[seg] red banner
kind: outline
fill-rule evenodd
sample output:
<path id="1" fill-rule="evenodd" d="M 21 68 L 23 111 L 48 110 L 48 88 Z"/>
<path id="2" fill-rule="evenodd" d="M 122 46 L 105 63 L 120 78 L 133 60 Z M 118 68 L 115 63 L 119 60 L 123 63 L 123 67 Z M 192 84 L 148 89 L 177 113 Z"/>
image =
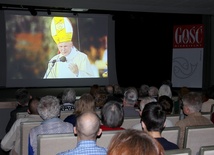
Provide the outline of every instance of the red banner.
<path id="1" fill-rule="evenodd" d="M 173 34 L 174 32 L 173 39 L 173 48 L 203 48 L 204 46 L 204 26 L 201 24 L 198 24 L 194 25 L 178 25 L 174 26 L 174 27 Z"/>

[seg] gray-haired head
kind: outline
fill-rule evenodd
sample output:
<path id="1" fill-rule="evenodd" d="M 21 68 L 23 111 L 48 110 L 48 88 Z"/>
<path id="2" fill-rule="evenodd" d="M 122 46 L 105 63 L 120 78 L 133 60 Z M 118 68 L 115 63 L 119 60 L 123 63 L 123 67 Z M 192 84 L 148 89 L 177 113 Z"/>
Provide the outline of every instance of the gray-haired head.
<path id="1" fill-rule="evenodd" d="M 57 97 L 48 95 L 49 96 L 46 96 L 42 97 L 37 108 L 38 112 L 42 119 L 44 119 L 44 120 L 58 117 L 60 114 L 60 106 L 59 99 Z"/>
<path id="2" fill-rule="evenodd" d="M 64 90 L 62 96 L 62 103 L 74 103 L 76 99 L 76 94 L 75 90 L 71 88 L 68 88 Z"/>

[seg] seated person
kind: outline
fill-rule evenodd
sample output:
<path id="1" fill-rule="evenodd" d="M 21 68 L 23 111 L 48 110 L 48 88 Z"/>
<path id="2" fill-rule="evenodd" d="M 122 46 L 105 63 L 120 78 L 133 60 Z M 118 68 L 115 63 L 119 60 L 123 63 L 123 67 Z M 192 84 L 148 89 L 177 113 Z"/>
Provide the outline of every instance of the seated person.
<path id="1" fill-rule="evenodd" d="M 158 141 L 157 141 L 146 132 L 133 129 L 125 129 L 127 130 L 122 130 L 122 131 L 115 134 L 112 138 L 110 144 L 108 148 L 108 155 L 164 155 L 165 153 L 163 148 Z"/>
<path id="2" fill-rule="evenodd" d="M 62 98 L 61 101 L 62 99 L 61 111 L 72 110 L 74 109 L 74 104 L 76 100 L 76 93 L 74 89 L 68 88 L 64 90 L 62 94 Z"/>
<path id="3" fill-rule="evenodd" d="M 69 123 L 65 122 L 59 118 L 60 114 L 60 102 L 58 98 L 54 96 L 48 96 L 42 97 L 38 105 L 37 109 L 39 114 L 43 120 L 41 124 L 31 129 L 29 135 L 28 155 L 37 155 L 37 135 L 42 134 L 64 133 L 73 133 L 73 125 Z"/>
<path id="4" fill-rule="evenodd" d="M 56 154 L 59 155 L 106 155 L 107 153 L 107 149 L 103 147 L 97 146 L 96 141 L 97 136 L 100 136 L 102 132 L 102 129 L 100 129 L 100 120 L 96 113 L 95 113 L 91 111 L 87 111 L 89 112 L 85 112 L 77 116 L 76 125 L 74 128 L 74 133 L 77 134 L 77 146 L 73 149 L 63 152 Z"/>
<path id="5" fill-rule="evenodd" d="M 163 109 L 164 112 L 165 110 L 166 114 L 167 115 L 171 115 L 173 110 L 173 100 L 169 97 L 165 95 L 163 95 L 159 97 L 158 100 L 158 101 L 161 105 Z M 170 127 L 174 126 L 171 120 L 170 120 L 166 118 L 166 127 Z"/>
<path id="6" fill-rule="evenodd" d="M 80 99 L 75 102 L 75 108 L 74 113 L 68 116 L 64 119 L 64 122 L 68 122 L 72 124 L 74 127 L 76 124 L 76 117 L 80 114 L 86 111 L 95 111 L 95 101 L 92 95 L 88 93 L 84 93 L 86 94 L 82 94 L 80 98 Z"/>
<path id="7" fill-rule="evenodd" d="M 21 155 L 20 144 L 20 125 L 22 122 L 33 121 L 42 121 L 42 119 L 38 113 L 37 108 L 40 99 L 36 97 L 32 98 L 31 98 L 28 105 L 28 110 L 27 110 L 29 115 L 26 117 L 20 118 L 15 121 L 13 125 L 9 131 L 3 138 L 1 142 L 1 149 L 3 149 L 5 151 L 10 151 L 10 154 L 16 154 Z"/>
<path id="8" fill-rule="evenodd" d="M 128 87 L 125 92 L 124 95 L 123 101 L 124 117 L 126 118 L 135 117 L 139 117 L 139 114 L 135 107 L 136 104 L 138 104 L 138 92 L 136 88 L 134 87 Z"/>
<path id="9" fill-rule="evenodd" d="M 200 93 L 196 92 L 190 92 L 186 94 L 182 97 L 182 104 L 183 113 L 185 114 L 185 118 L 176 122 L 175 126 L 179 126 L 180 128 L 179 144 L 179 148 L 183 148 L 183 144 L 184 140 L 185 130 L 186 126 L 204 125 L 206 125 L 213 124 L 211 120 L 203 116 L 202 115 L 200 111 L 201 110 L 202 102 L 202 96 Z"/>
<path id="10" fill-rule="evenodd" d="M 9 131 L 13 124 L 16 120 L 16 114 L 19 112 L 27 112 L 29 100 L 33 97 L 32 96 L 28 90 L 24 88 L 20 88 L 22 89 L 18 89 L 15 93 L 15 97 L 18 104 L 16 108 L 10 112 L 10 119 L 6 127 L 6 133 L 9 132 Z"/>
<path id="11" fill-rule="evenodd" d="M 168 150 L 179 149 L 179 147 L 175 144 L 169 141 L 163 137 L 161 136 L 161 132 L 162 132 L 165 126 L 166 114 L 161 105 L 157 102 L 151 102 L 147 104 L 146 104 L 142 112 L 141 118 L 142 128 L 145 130 L 143 131 L 147 131 L 149 135 L 150 135 L 153 137 L 163 146 L 164 150 Z"/>
<path id="12" fill-rule="evenodd" d="M 122 103 L 120 103 L 116 101 L 110 101 L 108 102 L 102 107 L 101 112 L 101 119 L 102 123 L 101 128 L 103 131 L 110 130 L 122 130 L 125 129 L 121 127 L 123 123 L 124 119 L 124 115 L 123 108 L 121 104 Z"/>
<path id="13" fill-rule="evenodd" d="M 140 109 L 139 114 L 141 117 L 142 113 L 142 112 L 146 104 L 152 102 L 156 102 L 157 100 L 153 97 L 148 96 L 144 96 L 143 98 L 142 96 L 139 104 L 139 109 Z M 133 129 L 142 130 L 142 126 L 140 121 L 140 117 L 139 119 L 139 123 L 134 125 L 135 126 L 132 126 Z"/>

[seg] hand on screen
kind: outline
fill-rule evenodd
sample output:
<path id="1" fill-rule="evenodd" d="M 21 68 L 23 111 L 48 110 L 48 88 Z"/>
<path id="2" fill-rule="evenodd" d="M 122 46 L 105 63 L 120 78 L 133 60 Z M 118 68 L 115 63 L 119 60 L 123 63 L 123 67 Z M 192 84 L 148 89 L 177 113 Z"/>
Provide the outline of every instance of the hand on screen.
<path id="1" fill-rule="evenodd" d="M 78 75 L 79 70 L 77 65 L 73 63 L 71 63 L 69 64 L 69 68 L 74 74 Z"/>

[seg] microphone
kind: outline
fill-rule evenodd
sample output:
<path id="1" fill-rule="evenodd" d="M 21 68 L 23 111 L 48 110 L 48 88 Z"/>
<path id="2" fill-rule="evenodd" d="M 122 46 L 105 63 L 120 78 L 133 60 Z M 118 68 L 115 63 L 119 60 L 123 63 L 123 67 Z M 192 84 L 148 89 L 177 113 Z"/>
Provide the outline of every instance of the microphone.
<path id="1" fill-rule="evenodd" d="M 66 62 L 67 61 L 65 56 L 63 56 L 61 57 L 57 60 L 55 59 L 49 62 L 50 63 L 52 63 L 51 67 L 49 71 L 45 76 L 46 79 L 50 73 L 56 62 Z"/>
<path id="2" fill-rule="evenodd" d="M 60 59 L 61 62 L 66 62 L 67 61 L 65 56 L 62 56 Z"/>
<path id="3" fill-rule="evenodd" d="M 57 60 L 58 59 L 55 59 L 49 62 L 50 63 L 56 64 L 54 63 L 59 62 L 66 62 L 66 58 L 67 57 L 63 56 L 61 57 Z"/>

